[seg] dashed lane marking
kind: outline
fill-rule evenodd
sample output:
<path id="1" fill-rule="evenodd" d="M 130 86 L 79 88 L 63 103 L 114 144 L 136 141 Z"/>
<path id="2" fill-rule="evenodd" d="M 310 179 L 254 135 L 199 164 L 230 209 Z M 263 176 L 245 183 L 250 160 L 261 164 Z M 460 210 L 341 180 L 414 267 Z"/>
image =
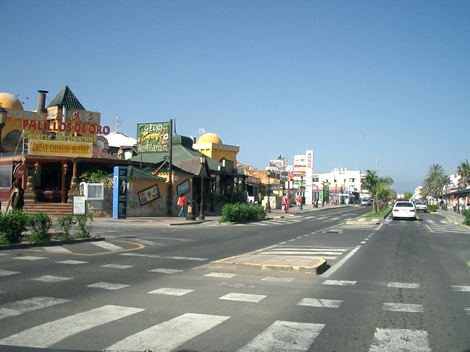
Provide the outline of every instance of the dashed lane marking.
<path id="1" fill-rule="evenodd" d="M 276 321 L 262 333 L 249 342 L 248 344 L 238 351 L 239 352 L 279 351 L 307 351 L 315 339 L 320 333 L 326 324 L 305 323 L 285 321 Z"/>
<path id="2" fill-rule="evenodd" d="M 36 348 L 47 348 L 74 334 L 111 322 L 142 311 L 145 309 L 108 305 L 94 309 L 40 325 L 23 331 L 0 340 L 0 344 L 14 346 L 18 346 Z"/>
<path id="3" fill-rule="evenodd" d="M 82 244 L 93 244 L 101 248 L 106 247 L 109 251 L 105 252 L 93 253 L 82 253 L 74 252 L 52 251 L 43 249 L 39 249 L 31 248 L 24 250 L 27 251 L 48 253 L 52 254 L 57 253 L 72 255 L 83 256 L 93 256 L 104 255 L 114 253 L 120 253 L 138 250 L 145 248 L 145 245 L 140 243 L 118 240 L 114 241 L 131 245 L 135 247 L 129 248 L 124 248 L 120 246 L 115 245 L 109 242 L 100 241 L 98 242 L 87 242 Z M 41 257 L 18 257 L 17 259 L 30 260 L 45 259 L 47 258 Z M 24 259 L 26 258 L 38 258 L 36 259 Z M 102 244 L 106 242 L 108 244 Z"/>
<path id="4" fill-rule="evenodd" d="M 118 351 L 141 351 L 148 350 L 164 352 L 173 350 L 187 341 L 212 328 L 220 324 L 230 318 L 229 316 L 224 316 L 187 313 L 132 335 L 117 343 L 106 348 L 105 350 Z"/>
<path id="5" fill-rule="evenodd" d="M 23 300 L 3 305 L 0 309 L 0 319 L 1 319 L 13 316 L 17 316 L 26 313 L 57 305 L 65 303 L 70 302 L 70 300 L 47 297 L 35 297 Z"/>
<path id="6" fill-rule="evenodd" d="M 431 352 L 431 349 L 429 345 L 428 335 L 426 331 L 402 329 L 383 329 L 377 328 L 375 332 L 373 342 L 368 352 L 412 352 Z"/>

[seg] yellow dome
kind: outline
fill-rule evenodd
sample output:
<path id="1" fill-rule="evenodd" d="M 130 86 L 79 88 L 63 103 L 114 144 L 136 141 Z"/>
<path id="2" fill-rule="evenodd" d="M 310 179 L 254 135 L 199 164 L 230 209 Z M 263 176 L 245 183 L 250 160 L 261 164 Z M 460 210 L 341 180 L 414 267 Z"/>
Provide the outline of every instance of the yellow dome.
<path id="1" fill-rule="evenodd" d="M 1 102 L 3 108 L 9 109 L 24 110 L 22 105 L 20 101 L 18 100 L 16 96 L 6 93 L 0 93 L 0 104 Z"/>
<path id="2" fill-rule="evenodd" d="M 221 140 L 216 134 L 212 133 L 206 133 L 200 137 L 197 143 L 198 144 L 210 143 L 217 144 L 222 144 L 222 142 Z"/>

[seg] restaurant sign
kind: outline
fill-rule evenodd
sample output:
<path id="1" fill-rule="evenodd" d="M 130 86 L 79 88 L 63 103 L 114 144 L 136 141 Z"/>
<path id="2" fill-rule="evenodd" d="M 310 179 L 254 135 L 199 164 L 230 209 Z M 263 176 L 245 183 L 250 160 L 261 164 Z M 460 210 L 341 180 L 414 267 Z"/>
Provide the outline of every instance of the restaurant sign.
<path id="1" fill-rule="evenodd" d="M 163 123 L 137 124 L 137 153 L 152 152 L 165 152 L 170 150 L 168 144 L 170 124 L 168 121 Z"/>
<path id="2" fill-rule="evenodd" d="M 29 140 L 29 155 L 55 156 L 78 157 L 84 157 L 91 158 L 93 153 L 93 144 L 84 142 L 68 142 L 45 140 Z"/>

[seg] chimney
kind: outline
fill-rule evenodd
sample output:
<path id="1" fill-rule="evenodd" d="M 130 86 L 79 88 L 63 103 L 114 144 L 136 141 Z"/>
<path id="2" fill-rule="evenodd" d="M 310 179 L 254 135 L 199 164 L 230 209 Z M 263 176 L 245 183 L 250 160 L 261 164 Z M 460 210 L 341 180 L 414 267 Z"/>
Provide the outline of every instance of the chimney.
<path id="1" fill-rule="evenodd" d="M 49 92 L 44 90 L 39 90 L 39 99 L 38 108 L 38 112 L 42 113 L 46 113 L 47 111 L 45 107 L 46 99 L 46 94 Z"/>

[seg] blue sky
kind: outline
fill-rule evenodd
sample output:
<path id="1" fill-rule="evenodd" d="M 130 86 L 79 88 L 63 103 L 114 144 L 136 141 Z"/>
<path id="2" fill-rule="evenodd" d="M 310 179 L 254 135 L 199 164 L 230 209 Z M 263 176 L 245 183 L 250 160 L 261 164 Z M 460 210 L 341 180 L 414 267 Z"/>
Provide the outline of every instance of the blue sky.
<path id="1" fill-rule="evenodd" d="M 378 162 L 378 173 L 394 179 L 397 192 L 413 191 L 424 180 L 428 166 L 435 163 L 442 165 L 447 173 L 453 173 L 460 162 L 470 158 L 469 136 L 470 128 L 470 1 L 262 1 L 103 1 L 69 1 L 3 0 L 0 33 L 2 47 L 0 92 L 18 94 L 26 110 L 37 109 L 38 90 L 48 90 L 49 102 L 67 84 L 87 110 L 101 112 L 102 124 L 115 128 L 115 116 L 119 115 L 122 122 L 118 131 L 135 138 L 138 123 L 175 120 L 177 134 L 199 137 L 199 129 L 218 134 L 225 144 L 240 145 L 238 161 L 262 170 L 282 153 L 292 162 L 295 155 L 314 149 L 314 173 L 324 173 L 338 167 L 360 170 L 375 170 Z"/>

